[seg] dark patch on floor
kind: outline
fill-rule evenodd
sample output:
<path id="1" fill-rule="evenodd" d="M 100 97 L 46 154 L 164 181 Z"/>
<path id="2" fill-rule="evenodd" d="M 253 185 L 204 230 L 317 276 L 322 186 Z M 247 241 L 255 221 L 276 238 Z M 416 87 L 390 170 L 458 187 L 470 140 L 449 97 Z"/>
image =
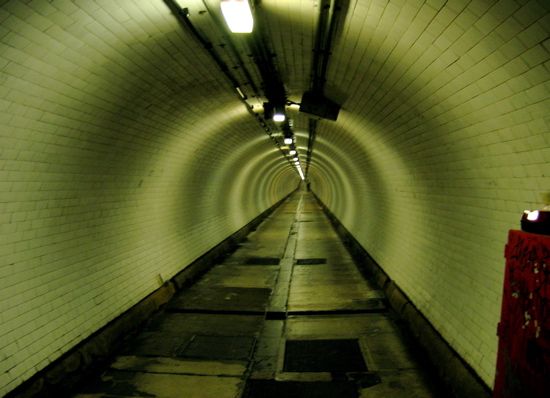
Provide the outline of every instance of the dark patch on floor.
<path id="1" fill-rule="evenodd" d="M 280 258 L 274 257 L 247 257 L 249 258 L 245 258 L 243 264 L 248 265 L 279 265 L 280 261 Z"/>
<path id="2" fill-rule="evenodd" d="M 188 344 L 193 336 L 192 334 L 186 334 L 180 332 L 178 336 L 173 332 L 142 332 L 139 336 L 127 344 L 121 351 L 122 355 L 152 356 L 159 357 L 175 357 L 180 349 Z"/>
<path id="3" fill-rule="evenodd" d="M 194 286 L 176 297 L 168 308 L 173 311 L 198 310 L 211 310 L 223 312 L 225 310 L 234 312 L 237 311 L 265 311 L 272 289 L 266 288 L 217 287 L 210 288 L 199 286 Z"/>
<path id="4" fill-rule="evenodd" d="M 255 342 L 255 338 L 244 336 L 222 336 L 196 335 L 182 351 L 177 356 L 184 358 L 196 358 L 214 360 L 245 360 L 249 359 Z"/>
<path id="5" fill-rule="evenodd" d="M 197 335 L 226 336 L 255 336 L 260 330 L 264 320 L 264 316 L 215 314 L 193 313 L 166 313 L 148 326 L 147 332 L 154 332 L 165 333 L 171 335 L 184 335 L 182 334 Z"/>
<path id="6" fill-rule="evenodd" d="M 283 370 L 287 372 L 354 372 L 367 371 L 367 367 L 359 346 L 358 340 L 354 339 L 343 339 L 339 340 L 286 340 L 284 363 Z"/>
<path id="7" fill-rule="evenodd" d="M 341 381 L 335 382 L 297 382 L 295 381 L 281 382 L 273 380 L 248 380 L 244 391 L 243 398 L 333 398 L 337 397 L 342 398 L 354 398 L 358 397 L 358 393 L 356 384 L 352 382 Z"/>
<path id="8" fill-rule="evenodd" d="M 388 310 L 385 299 L 373 298 L 371 299 L 357 299 L 352 301 L 347 307 L 347 308 L 351 309 L 364 310 L 372 312 L 384 312 Z"/>
<path id="9" fill-rule="evenodd" d="M 88 383 L 83 386 L 81 393 L 88 394 L 106 394 L 101 397 L 119 396 L 128 397 L 155 397 L 155 395 L 140 390 L 134 385 L 135 373 L 133 372 L 129 372 L 110 370 L 105 376 L 100 379 Z"/>
<path id="10" fill-rule="evenodd" d="M 296 265 L 316 265 L 325 264 L 327 263 L 327 259 L 325 258 L 307 258 L 305 259 L 297 259 L 296 261 Z"/>

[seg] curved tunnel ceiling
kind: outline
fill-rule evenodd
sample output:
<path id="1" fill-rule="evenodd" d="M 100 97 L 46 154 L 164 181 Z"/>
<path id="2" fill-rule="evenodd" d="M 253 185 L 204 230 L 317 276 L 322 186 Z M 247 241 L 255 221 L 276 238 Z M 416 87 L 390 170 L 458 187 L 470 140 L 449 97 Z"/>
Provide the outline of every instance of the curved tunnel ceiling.
<path id="1" fill-rule="evenodd" d="M 14 387 L 158 287 L 158 282 L 171 276 L 296 188 L 300 178 L 275 144 L 282 136 L 273 125 L 271 138 L 237 95 L 235 88 L 194 35 L 179 23 L 163 0 L 125 1 L 111 2 L 4 2 L 0 9 L 2 153 L 0 167 L 3 217 L 2 272 L 4 298 L 10 297 L 3 314 L 5 352 L 3 393 Z M 296 102 L 311 88 L 314 43 L 321 6 L 342 7 L 330 54 L 323 94 L 343 107 L 336 121 L 319 119 L 308 178 L 314 191 L 454 348 L 490 386 L 493 379 L 503 269 L 502 250 L 508 229 L 517 227 L 523 209 L 541 207 L 550 186 L 549 69 L 549 2 L 542 1 L 343 0 L 256 0 L 255 10 L 289 100 Z M 247 50 L 247 38 L 230 36 L 212 16 L 218 13 L 216 0 L 177 0 L 189 10 L 189 18 L 238 80 L 254 113 L 261 116 L 263 79 Z M 309 115 L 288 108 L 302 165 L 307 161 Z"/>

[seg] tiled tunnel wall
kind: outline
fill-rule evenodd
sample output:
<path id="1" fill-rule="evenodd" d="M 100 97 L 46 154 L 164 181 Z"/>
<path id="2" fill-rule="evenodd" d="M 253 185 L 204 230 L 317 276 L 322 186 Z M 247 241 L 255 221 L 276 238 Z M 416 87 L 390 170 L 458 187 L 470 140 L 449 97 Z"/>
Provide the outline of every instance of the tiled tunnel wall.
<path id="1" fill-rule="evenodd" d="M 504 266 L 503 252 L 508 229 L 519 229 L 522 210 L 542 207 L 550 190 L 550 99 L 550 20 L 547 2 L 480 1 L 456 2 L 407 2 L 407 7 L 376 7 L 374 1 L 348 18 L 377 19 L 380 28 L 369 31 L 370 40 L 357 41 L 358 32 L 347 31 L 341 42 L 363 46 L 362 74 L 350 74 L 345 63 L 333 68 L 328 80 L 338 87 L 356 87 L 336 125 L 324 124 L 316 144 L 315 162 L 311 168 L 312 188 L 451 345 L 478 373 L 490 387 L 493 381 Z M 349 58 L 336 54 L 335 59 Z"/>
<path id="2" fill-rule="evenodd" d="M 0 116 L 1 120 L 0 201 L 1 220 L 0 257 L 0 396 L 14 387 L 150 293 L 166 280 L 296 188 L 299 179 L 264 132 L 260 130 L 222 77 L 203 71 L 188 71 L 180 52 L 203 54 L 178 34 L 181 30 L 162 2 L 138 2 L 124 12 L 113 3 L 103 2 L 110 14 L 96 2 L 6 1 L 0 12 Z M 107 30 L 106 25 L 120 29 L 114 33 Z M 207 57 L 204 63 L 213 67 Z"/>
<path id="3" fill-rule="evenodd" d="M 186 37 L 161 1 L 59 1 L 3 1 L 0 10 L 0 306 L 0 395 L 6 393 L 159 286 L 178 271 L 295 188 L 298 178 L 244 107 L 202 49 Z M 320 122 L 310 174 L 313 190 L 336 215 L 488 385 L 492 385 L 503 267 L 503 249 L 508 229 L 518 227 L 521 210 L 543 206 L 541 195 L 550 189 L 549 75 L 550 71 L 549 10 L 546 1 L 391 1 L 356 2 L 347 19 L 365 30 L 345 30 L 333 58 L 351 61 L 330 65 L 327 91 L 340 89 L 348 93 L 337 123 Z M 298 133 L 299 149 L 304 152 L 306 139 Z M 203 66 L 198 70 L 191 56 Z"/>

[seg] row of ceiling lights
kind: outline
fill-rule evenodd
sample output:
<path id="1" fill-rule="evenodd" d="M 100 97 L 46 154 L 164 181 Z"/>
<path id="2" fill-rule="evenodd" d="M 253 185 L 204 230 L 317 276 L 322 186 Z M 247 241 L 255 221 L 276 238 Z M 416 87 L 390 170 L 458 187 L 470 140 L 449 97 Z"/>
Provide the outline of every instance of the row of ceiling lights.
<path id="1" fill-rule="evenodd" d="M 222 14 L 231 32 L 236 33 L 251 33 L 253 30 L 254 21 L 248 0 L 223 0 L 220 2 Z M 296 168 L 301 179 L 305 181 L 305 177 L 301 165 L 294 141 L 294 137 L 290 128 L 290 124 L 286 119 L 285 104 L 273 104 L 269 103 L 264 103 L 264 116 L 271 119 L 276 123 L 286 123 L 283 125 L 284 137 L 284 145 L 288 147 L 288 158 Z"/>
<path id="2" fill-rule="evenodd" d="M 305 178 L 301 165 L 295 145 L 293 137 L 289 136 L 284 138 L 284 144 L 289 146 L 288 155 L 288 156 L 291 160 L 296 168 L 297 171 L 299 175 L 302 180 L 305 180 Z"/>

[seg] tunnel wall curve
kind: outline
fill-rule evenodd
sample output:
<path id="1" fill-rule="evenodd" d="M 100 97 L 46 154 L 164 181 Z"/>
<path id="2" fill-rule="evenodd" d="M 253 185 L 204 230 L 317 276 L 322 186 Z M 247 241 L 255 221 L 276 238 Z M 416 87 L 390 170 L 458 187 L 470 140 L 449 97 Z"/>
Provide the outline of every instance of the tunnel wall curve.
<path id="1" fill-rule="evenodd" d="M 84 2 L 80 8 L 71 3 L 37 2 L 31 5 L 16 1 L 4 3 L 0 11 L 0 76 L 1 143 L 0 178 L 1 195 L 0 286 L 1 318 L 0 341 L 0 396 L 5 394 L 159 287 L 186 266 L 297 188 L 299 177 L 246 109 L 223 76 L 210 76 L 206 70 L 190 74 L 183 54 L 197 54 L 205 65 L 215 68 L 199 47 L 181 36 L 181 29 L 162 2 L 141 2 L 109 15 L 94 2 Z M 116 32 L 105 31 L 102 21 L 121 28 Z"/>
<path id="2" fill-rule="evenodd" d="M 550 171 L 550 125 L 548 117 L 550 102 L 550 14 L 547 2 L 534 1 L 521 5 L 511 1 L 495 2 L 450 2 L 431 8 L 420 2 L 409 2 L 402 8 L 388 3 L 385 8 L 367 7 L 347 16 L 347 26 L 361 26 L 362 22 L 353 23 L 353 19 L 380 18 L 368 35 L 349 30 L 342 33 L 342 44 L 333 54 L 341 63 L 332 65 L 327 80 L 344 92 L 356 92 L 345 100 L 337 122 L 324 121 L 320 123 L 309 177 L 313 191 L 449 343 L 490 387 L 494 380 L 504 266 L 503 252 L 509 229 L 520 229 L 520 219 L 524 210 L 540 208 L 549 203 Z M 345 51 L 350 42 L 364 47 L 365 58 L 356 74 L 350 74 Z M 335 178 L 346 180 L 335 184 Z"/>
<path id="3" fill-rule="evenodd" d="M 11 389 L 61 355 L 296 187 L 299 179 L 241 103 L 230 84 L 196 41 L 185 35 L 162 1 L 12 1 L 3 1 L 0 10 L 0 196 L 0 395 Z M 309 175 L 313 190 L 455 349 L 490 386 L 493 380 L 503 269 L 503 248 L 508 228 L 518 228 L 522 210 L 543 207 L 550 183 L 549 70 L 549 6 L 547 1 L 391 1 L 353 1 L 332 51 L 325 94 L 343 104 L 337 122 L 320 121 Z M 298 142 L 302 156 L 307 149 L 303 133 Z M 297 65 L 305 77 L 310 65 Z M 308 45 L 295 50 L 310 53 Z"/>

